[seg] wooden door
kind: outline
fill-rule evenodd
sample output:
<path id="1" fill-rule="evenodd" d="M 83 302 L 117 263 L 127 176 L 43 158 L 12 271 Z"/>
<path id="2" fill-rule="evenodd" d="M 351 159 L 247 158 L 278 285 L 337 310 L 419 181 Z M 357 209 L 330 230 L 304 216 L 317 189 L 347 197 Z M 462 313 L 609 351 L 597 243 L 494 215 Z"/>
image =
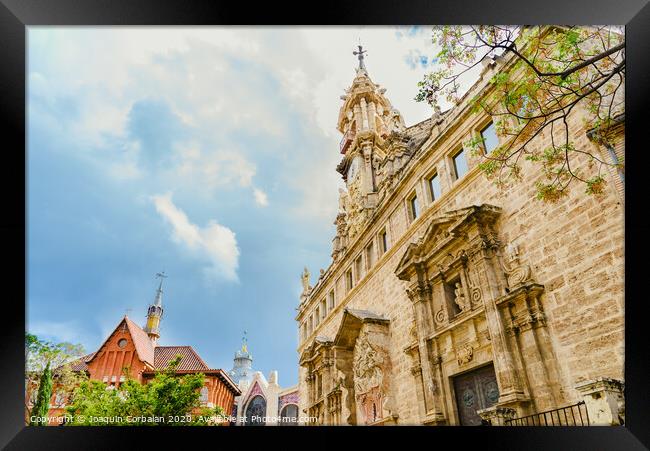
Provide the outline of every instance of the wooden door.
<path id="1" fill-rule="evenodd" d="M 459 414 L 460 424 L 470 426 L 481 425 L 481 419 L 475 411 L 492 406 L 498 402 L 499 392 L 493 365 L 489 365 L 458 376 L 454 378 L 454 388 L 455 392 L 457 409 Z"/>

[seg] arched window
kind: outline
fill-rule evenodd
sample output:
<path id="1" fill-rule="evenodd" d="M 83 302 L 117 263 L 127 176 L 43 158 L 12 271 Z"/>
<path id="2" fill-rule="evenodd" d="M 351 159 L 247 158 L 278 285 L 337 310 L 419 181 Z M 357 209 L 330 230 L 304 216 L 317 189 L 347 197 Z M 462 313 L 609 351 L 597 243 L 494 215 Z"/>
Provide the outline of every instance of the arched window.
<path id="1" fill-rule="evenodd" d="M 298 425 L 298 406 L 294 404 L 286 404 L 282 409 L 280 415 L 280 419 L 279 426 L 291 426 Z"/>
<path id="2" fill-rule="evenodd" d="M 266 400 L 261 395 L 257 395 L 249 402 L 246 408 L 245 413 L 244 425 L 265 425 L 264 417 L 266 416 Z"/>

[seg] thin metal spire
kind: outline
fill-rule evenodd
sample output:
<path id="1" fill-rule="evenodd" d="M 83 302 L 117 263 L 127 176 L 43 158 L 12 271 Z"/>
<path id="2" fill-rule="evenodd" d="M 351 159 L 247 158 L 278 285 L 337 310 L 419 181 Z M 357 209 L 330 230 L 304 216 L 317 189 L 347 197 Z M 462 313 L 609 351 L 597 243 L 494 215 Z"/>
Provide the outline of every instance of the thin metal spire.
<path id="1" fill-rule="evenodd" d="M 161 306 L 162 304 L 162 288 L 163 280 L 168 277 L 163 270 L 161 273 L 157 273 L 155 277 L 161 279 L 160 282 L 156 295 L 154 303 L 155 306 Z"/>

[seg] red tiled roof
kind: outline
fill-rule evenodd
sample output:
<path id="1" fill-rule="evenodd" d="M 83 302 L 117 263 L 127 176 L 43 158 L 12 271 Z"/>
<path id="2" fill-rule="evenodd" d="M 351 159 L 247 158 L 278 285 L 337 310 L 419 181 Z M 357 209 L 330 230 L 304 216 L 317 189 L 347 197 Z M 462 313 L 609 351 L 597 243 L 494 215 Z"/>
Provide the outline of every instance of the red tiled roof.
<path id="1" fill-rule="evenodd" d="M 126 322 L 133 340 L 138 356 L 142 361 L 150 364 L 151 365 L 155 365 L 154 350 L 153 344 L 147 333 L 142 328 L 125 316 L 124 319 Z"/>
<path id="2" fill-rule="evenodd" d="M 177 370 L 182 371 L 198 371 L 211 369 L 207 365 L 194 350 L 191 346 L 156 346 L 154 354 L 154 369 L 164 369 L 168 364 L 172 360 L 179 354 L 182 356 Z"/>
<path id="3" fill-rule="evenodd" d="M 153 367 L 154 361 L 154 346 L 146 332 L 139 326 L 126 316 L 124 316 L 113 332 L 106 339 L 98 349 L 98 351 L 102 348 L 117 329 L 125 322 L 134 343 L 138 357 L 142 361 Z M 87 363 L 91 361 L 94 355 L 86 360 Z"/>

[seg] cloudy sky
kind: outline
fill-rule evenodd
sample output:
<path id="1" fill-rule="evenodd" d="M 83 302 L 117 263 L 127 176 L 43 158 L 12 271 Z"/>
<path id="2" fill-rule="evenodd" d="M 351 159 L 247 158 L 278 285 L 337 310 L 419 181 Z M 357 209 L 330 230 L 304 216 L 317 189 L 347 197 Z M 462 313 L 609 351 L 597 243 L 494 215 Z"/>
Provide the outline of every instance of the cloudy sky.
<path id="1" fill-rule="evenodd" d="M 359 39 L 368 51 L 366 65 L 372 79 L 386 88 L 388 97 L 410 125 L 429 117 L 430 107 L 414 102 L 418 81 L 434 62 L 429 27 L 366 27 L 252 28 L 230 27 L 156 28 L 28 27 L 28 330 L 46 338 L 76 342 L 94 352 L 128 310 L 130 318 L 143 325 L 147 306 L 154 299 L 157 272 L 166 270 L 160 344 L 193 346 L 210 366 L 231 369 L 233 353 L 240 346 L 242 331 L 247 330 L 255 368 L 266 374 L 277 368 L 281 386 L 297 383 L 297 328 L 294 319 L 301 289 L 300 274 L 306 264 L 314 275 L 329 265 L 340 177 L 336 172 L 340 135 L 335 128 L 342 91 L 351 84 L 357 60 L 352 54 Z"/>

